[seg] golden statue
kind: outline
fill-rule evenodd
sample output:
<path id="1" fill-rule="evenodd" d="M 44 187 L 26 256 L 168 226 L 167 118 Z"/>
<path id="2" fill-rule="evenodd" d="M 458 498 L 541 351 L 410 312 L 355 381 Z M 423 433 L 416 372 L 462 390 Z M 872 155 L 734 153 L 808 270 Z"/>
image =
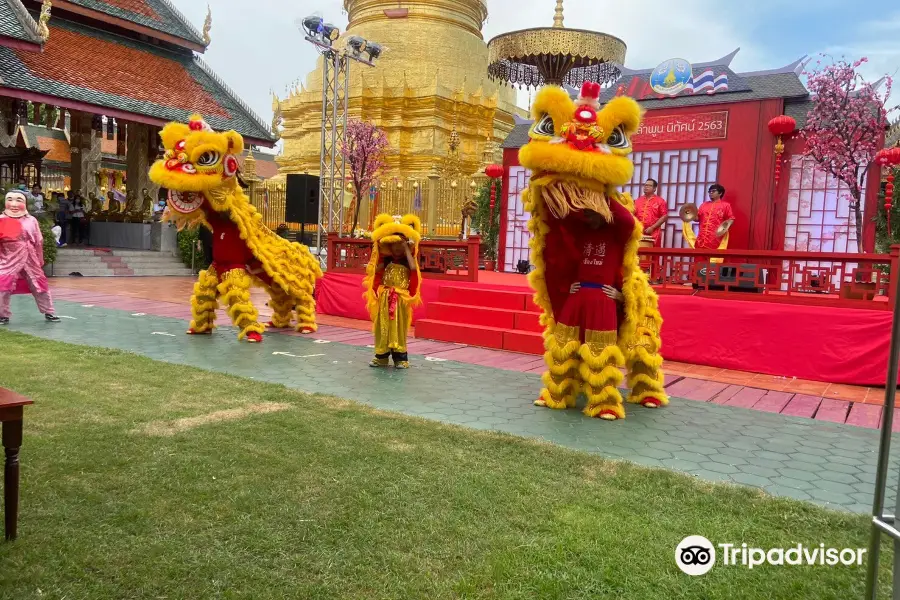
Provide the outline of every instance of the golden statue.
<path id="1" fill-rule="evenodd" d="M 88 200 L 90 204 L 90 207 L 88 211 L 88 216 L 92 219 L 100 217 L 103 212 L 103 203 L 96 195 L 94 191 L 90 191 L 88 194 Z"/>
<path id="2" fill-rule="evenodd" d="M 39 15 L 38 27 L 41 39 L 45 42 L 49 41 L 50 33 L 48 25 L 51 15 L 52 4 L 50 0 L 43 0 L 40 16 Z"/>
<path id="3" fill-rule="evenodd" d="M 210 32 L 212 23 L 211 9 L 208 5 L 208 12 L 204 24 L 202 34 L 204 43 L 207 47 L 211 42 Z"/>
<path id="4" fill-rule="evenodd" d="M 488 14 L 486 0 L 408 0 L 399 8 L 396 0 L 343 0 L 349 19 L 347 30 L 333 45 L 343 50 L 347 36 L 355 35 L 381 44 L 385 49 L 373 68 L 354 63 L 351 67 L 348 97 L 349 117 L 375 120 L 387 135 L 392 150 L 386 157 L 387 173 L 404 177 L 427 176 L 433 166 L 442 164 L 448 156 L 449 137 L 455 123 L 460 139 L 460 171 L 472 174 L 479 169 L 485 141 L 502 142 L 514 126 L 516 91 L 511 87 L 501 87 L 487 78 L 488 50 L 480 30 Z M 322 60 L 320 56 L 315 70 L 283 99 L 272 102 L 277 124 L 278 117 L 284 116 L 284 152 L 278 159 L 281 173 L 318 173 L 320 166 L 322 91 Z"/>
<path id="5" fill-rule="evenodd" d="M 461 211 L 462 218 L 461 223 L 460 232 L 458 238 L 460 240 L 464 240 L 468 238 L 467 234 L 468 230 L 471 226 L 471 221 L 478 209 L 478 205 L 475 201 L 470 199 L 466 202 Z"/>
<path id="6" fill-rule="evenodd" d="M 107 220 L 113 222 L 120 222 L 124 221 L 123 206 L 119 199 L 121 193 L 111 189 L 107 194 L 108 202 L 108 207 L 105 215 Z"/>

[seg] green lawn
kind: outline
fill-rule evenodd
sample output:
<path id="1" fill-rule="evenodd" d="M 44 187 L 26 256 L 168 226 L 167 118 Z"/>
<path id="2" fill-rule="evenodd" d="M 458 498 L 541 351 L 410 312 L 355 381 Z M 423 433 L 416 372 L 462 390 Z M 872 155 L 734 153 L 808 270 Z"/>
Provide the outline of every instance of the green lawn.
<path id="1" fill-rule="evenodd" d="M 708 575 L 693 578 L 679 572 L 674 561 L 674 548 L 687 534 L 763 547 L 812 546 L 867 547 L 868 518 L 830 512 L 804 503 L 768 497 L 754 490 L 706 484 L 685 476 L 603 460 L 590 455 L 508 436 L 473 431 L 370 410 L 345 400 L 301 394 L 285 388 L 154 361 L 115 351 L 42 341 L 19 334 L 0 332 L 3 361 L 0 383 L 37 401 L 26 413 L 20 536 L 15 544 L 0 544 L 0 598 L 93 600 L 242 598 L 247 599 L 425 599 L 466 598 L 542 599 L 862 599 L 865 567 L 715 567 Z"/>

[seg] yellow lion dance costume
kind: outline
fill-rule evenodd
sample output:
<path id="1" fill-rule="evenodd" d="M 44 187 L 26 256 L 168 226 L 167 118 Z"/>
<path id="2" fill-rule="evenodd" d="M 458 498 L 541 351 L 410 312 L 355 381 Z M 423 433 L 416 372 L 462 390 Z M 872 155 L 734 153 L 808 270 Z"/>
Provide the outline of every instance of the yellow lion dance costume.
<path id="1" fill-rule="evenodd" d="M 528 278 L 542 311 L 547 369 L 542 378 L 544 386 L 536 405 L 559 409 L 574 407 L 580 392 L 587 396 L 586 415 L 613 421 L 626 417 L 622 397 L 617 387 L 624 380 L 620 367 L 628 367 L 629 402 L 653 408 L 668 404 L 659 354 L 661 321 L 657 299 L 638 263 L 638 246 L 644 230 L 635 216 L 631 197 L 616 190 L 630 181 L 633 174 L 630 137 L 638 130 L 642 112 L 633 98 L 615 97 L 600 111 L 599 84 L 587 82 L 575 103 L 564 89 L 552 85 L 541 89 L 533 105 L 534 124 L 529 133 L 530 140 L 519 152 L 520 163 L 533 172 L 524 197 L 525 208 L 530 212 L 531 261 L 535 268 Z"/>
<path id="2" fill-rule="evenodd" d="M 239 185 L 237 156 L 245 150 L 242 137 L 234 131 L 215 133 L 200 115 L 192 115 L 189 124 L 169 123 L 160 133 L 166 151 L 164 159 L 156 162 L 149 171 L 151 181 L 170 190 L 166 219 L 174 221 L 180 230 L 186 227 L 206 227 L 213 235 L 213 264 L 200 274 L 191 300 L 193 319 L 187 334 L 210 334 L 215 327 L 216 312 L 220 297 L 228 306 L 228 314 L 239 330 L 238 339 L 261 343 L 266 326 L 258 322 L 258 312 L 250 300 L 250 286 L 264 287 L 271 298 L 270 305 L 274 312 L 270 327 L 289 328 L 295 312 L 298 332 L 309 333 L 316 331 L 314 285 L 323 274 L 317 261 L 306 246 L 288 241 L 278 236 L 263 225 L 261 217 Z"/>
<path id="3" fill-rule="evenodd" d="M 421 239 L 421 222 L 415 214 L 409 214 L 402 217 L 382 214 L 376 217 L 372 234 L 373 244 L 364 284 L 366 304 L 372 320 L 375 339 L 375 357 L 369 366 L 376 367 L 387 367 L 392 357 L 395 368 L 405 369 L 409 367 L 407 348 L 407 332 L 412 322 L 413 308 L 421 303 L 420 287 L 421 277 L 418 261 L 419 243 Z"/>

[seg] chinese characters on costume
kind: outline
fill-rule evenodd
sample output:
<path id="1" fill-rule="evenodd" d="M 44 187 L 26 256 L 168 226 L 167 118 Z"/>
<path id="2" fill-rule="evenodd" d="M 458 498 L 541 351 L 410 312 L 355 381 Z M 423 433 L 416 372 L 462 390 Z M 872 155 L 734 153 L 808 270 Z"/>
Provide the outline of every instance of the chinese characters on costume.
<path id="1" fill-rule="evenodd" d="M 524 200 L 531 217 L 528 226 L 533 235 L 531 259 L 536 268 L 528 277 L 542 311 L 547 369 L 542 378 L 544 386 L 536 405 L 559 409 L 574 407 L 582 391 L 587 399 L 585 414 L 612 421 L 626 417 L 619 386 L 624 379 L 619 367 L 628 368 L 628 402 L 654 409 L 669 403 L 663 387 L 660 329 L 662 324 L 656 297 L 638 263 L 638 246 L 643 233 L 633 215 L 634 205 L 630 197 L 617 191 L 617 187 L 627 184 L 633 173 L 630 137 L 639 129 L 640 109 L 633 99 L 618 96 L 599 110 L 599 84 L 587 82 L 575 103 L 561 87 L 548 86 L 539 91 L 533 106 L 535 122 L 529 134 L 531 140 L 520 151 L 520 164 L 533 172 Z"/>

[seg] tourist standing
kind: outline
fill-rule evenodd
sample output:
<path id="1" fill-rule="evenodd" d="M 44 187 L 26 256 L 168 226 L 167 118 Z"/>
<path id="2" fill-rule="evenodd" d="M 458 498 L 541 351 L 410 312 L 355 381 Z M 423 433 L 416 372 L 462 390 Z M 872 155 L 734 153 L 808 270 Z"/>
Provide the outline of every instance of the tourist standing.
<path id="1" fill-rule="evenodd" d="M 80 194 L 77 194 L 74 200 L 71 217 L 72 229 L 72 238 L 74 244 L 86 244 L 86 218 L 83 199 Z"/>
<path id="2" fill-rule="evenodd" d="M 38 221 L 27 212 L 27 194 L 18 189 L 6 193 L 4 213 L 0 215 L 0 325 L 8 325 L 10 316 L 10 297 L 23 284 L 28 288 L 34 297 L 40 312 L 44 314 L 47 321 L 58 322 L 59 318 L 55 316 L 47 278 L 43 271 L 43 238 Z"/>
<path id="3" fill-rule="evenodd" d="M 33 208 L 32 214 L 37 217 L 39 217 L 43 215 L 45 211 L 45 199 L 42 193 L 42 187 L 38 184 L 36 182 L 32 188 Z"/>
<path id="4" fill-rule="evenodd" d="M 74 198 L 74 192 L 70 189 L 66 196 L 60 198 L 57 208 L 56 220 L 62 230 L 60 241 L 61 246 L 66 246 L 70 238 L 69 227 L 71 216 L 72 206 Z"/>

